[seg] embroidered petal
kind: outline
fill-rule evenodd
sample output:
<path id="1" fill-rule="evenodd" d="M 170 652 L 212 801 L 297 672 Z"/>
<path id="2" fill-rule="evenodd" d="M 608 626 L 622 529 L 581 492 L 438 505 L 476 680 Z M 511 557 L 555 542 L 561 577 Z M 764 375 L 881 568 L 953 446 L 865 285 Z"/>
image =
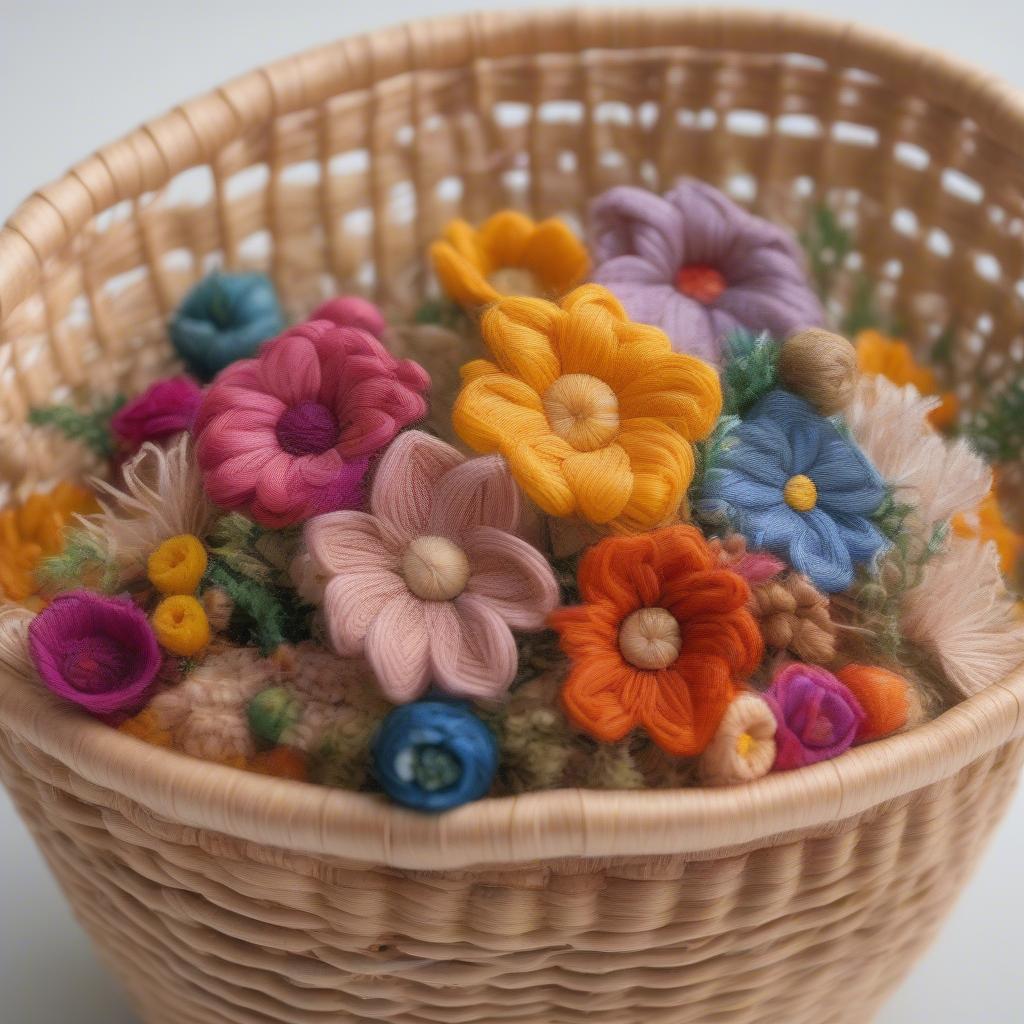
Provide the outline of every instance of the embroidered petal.
<path id="1" fill-rule="evenodd" d="M 430 640 L 430 661 L 435 682 L 442 690 L 453 695 L 474 699 L 496 699 L 504 693 L 514 678 L 517 665 L 517 649 L 511 631 L 498 612 L 483 599 L 473 594 L 463 593 L 453 602 L 428 602 L 424 604 L 426 625 Z"/>
<path id="2" fill-rule="evenodd" d="M 362 654 L 369 627 L 386 606 L 407 592 L 404 582 L 397 574 L 389 570 L 366 567 L 333 577 L 326 586 L 323 603 L 324 614 L 332 647 L 341 657 L 354 657 Z"/>
<path id="3" fill-rule="evenodd" d="M 383 607 L 370 624 L 365 641 L 365 655 L 376 677 L 382 693 L 394 703 L 403 704 L 415 699 L 426 691 L 430 678 L 430 636 L 426 624 L 425 605 L 406 592 L 394 597 Z M 335 582 L 341 583 L 345 578 L 341 577 Z"/>

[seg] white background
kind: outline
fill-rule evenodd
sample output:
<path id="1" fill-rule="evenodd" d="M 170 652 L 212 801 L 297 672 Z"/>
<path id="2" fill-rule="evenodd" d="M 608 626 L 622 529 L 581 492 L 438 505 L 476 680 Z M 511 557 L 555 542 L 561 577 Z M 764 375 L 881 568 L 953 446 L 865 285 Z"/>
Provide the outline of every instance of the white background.
<path id="1" fill-rule="evenodd" d="M 0 0 L 0 222 L 24 196 L 93 150 L 167 108 L 252 67 L 333 38 L 419 16 L 479 8 L 486 0 L 437 0 L 433 2 L 334 0 L 175 0 L 156 4 L 150 0 Z M 0 1024 L 130 1024 L 132 1015 L 71 916 L 4 791 L 0 790 Z M 1024 847 L 1024 799 L 1020 797 L 936 945 L 878 1018 L 881 1024 L 1013 1024 L 1024 1021 L 1020 926 L 1024 905 L 1020 882 Z M 823 0 L 788 5 L 880 26 L 957 54 L 1024 87 L 1024 5 L 1006 0 Z M 532 7 L 540 4 L 503 0 L 500 7 Z M 746 6 L 776 6 L 745 0 Z"/>

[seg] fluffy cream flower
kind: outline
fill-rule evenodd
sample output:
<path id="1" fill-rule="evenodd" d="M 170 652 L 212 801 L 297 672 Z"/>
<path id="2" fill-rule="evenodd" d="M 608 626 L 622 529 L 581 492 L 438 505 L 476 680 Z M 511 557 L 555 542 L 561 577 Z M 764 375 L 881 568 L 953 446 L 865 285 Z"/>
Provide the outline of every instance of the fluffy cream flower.
<path id="1" fill-rule="evenodd" d="M 769 773 L 776 757 L 776 721 L 771 709 L 761 696 L 751 692 L 741 692 L 729 705 L 714 737 L 700 758 L 699 769 L 702 781 L 709 785 L 728 785 L 752 781 Z"/>

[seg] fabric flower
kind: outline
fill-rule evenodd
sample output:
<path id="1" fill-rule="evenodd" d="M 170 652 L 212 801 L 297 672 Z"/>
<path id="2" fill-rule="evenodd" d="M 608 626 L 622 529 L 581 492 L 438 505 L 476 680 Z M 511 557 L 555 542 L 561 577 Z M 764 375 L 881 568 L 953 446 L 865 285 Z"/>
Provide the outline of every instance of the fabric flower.
<path id="1" fill-rule="evenodd" d="M 853 664 L 848 664 L 836 672 L 836 677 L 850 692 L 864 713 L 858 727 L 855 742 L 859 743 L 880 738 L 892 734 L 905 726 L 909 717 L 911 686 L 904 677 L 881 667 Z"/>
<path id="2" fill-rule="evenodd" d="M 561 694 L 566 712 L 575 725 L 602 742 L 617 742 L 641 726 L 661 748 L 675 756 L 694 756 L 707 747 L 734 695 L 738 681 L 749 676 L 760 663 L 763 652 L 761 633 L 746 606 L 750 593 L 747 583 L 735 573 L 718 566 L 714 553 L 696 527 L 681 524 L 639 536 L 606 538 L 586 552 L 579 566 L 578 581 L 584 605 L 557 610 L 550 619 L 572 664 Z"/>
<path id="3" fill-rule="evenodd" d="M 380 340 L 383 336 L 387 325 L 382 313 L 376 305 L 358 296 L 344 296 L 332 298 L 323 303 L 310 315 L 309 320 L 328 320 L 337 326 L 361 328 Z"/>
<path id="4" fill-rule="evenodd" d="M 959 400 L 954 392 L 941 393 L 935 374 L 929 369 L 917 363 L 909 346 L 904 342 L 872 329 L 865 329 L 856 334 L 855 341 L 860 371 L 864 374 L 884 376 L 898 386 L 912 385 L 924 396 L 940 396 L 942 403 L 929 414 L 929 421 L 937 430 L 944 430 L 954 425 L 959 413 Z"/>
<path id="5" fill-rule="evenodd" d="M 538 298 L 507 298 L 492 306 L 482 318 L 482 334 L 495 362 L 476 360 L 463 367 L 464 386 L 453 409 L 453 424 L 461 439 L 478 452 L 500 452 L 528 496 L 547 513 L 561 517 L 575 516 L 625 532 L 642 531 L 674 517 L 695 469 L 691 443 L 708 435 L 721 411 L 721 391 L 715 370 L 696 358 L 674 352 L 661 330 L 629 322 L 619 302 L 605 289 L 587 284 L 565 297 L 559 306 Z"/>
<path id="6" fill-rule="evenodd" d="M 1017 575 L 1024 550 L 1024 537 L 1005 521 L 997 491 L 994 487 L 973 513 L 958 513 L 952 520 L 953 532 L 961 538 L 976 538 L 983 542 L 993 542 L 998 550 L 1003 573 L 1011 579 Z"/>
<path id="7" fill-rule="evenodd" d="M 847 750 L 856 739 L 865 715 L 854 696 L 833 674 L 818 666 L 794 663 L 781 670 L 763 696 L 775 715 L 777 725 L 775 770 L 791 770 L 835 757 Z"/>
<path id="8" fill-rule="evenodd" d="M 153 612 L 152 627 L 160 646 L 171 653 L 184 657 L 192 657 L 201 652 L 210 642 L 211 630 L 203 605 L 192 595 L 178 594 L 164 598 Z"/>
<path id="9" fill-rule="evenodd" d="M 737 329 L 766 330 L 780 340 L 799 329 L 823 324 L 825 315 L 804 274 L 801 250 L 785 230 L 740 208 L 711 185 L 685 179 L 662 198 L 638 187 L 615 186 L 595 200 L 591 208 L 591 230 L 596 265 L 591 279 L 609 288 L 624 305 L 631 319 L 663 328 L 675 348 L 718 364 L 726 336 Z"/>
<path id="10" fill-rule="evenodd" d="M 278 334 L 284 327 L 284 316 L 273 285 L 265 274 L 254 273 L 213 273 L 202 280 L 188 293 L 169 323 L 169 334 L 175 349 L 192 374 L 202 381 L 208 381 L 234 361 L 252 356 L 262 343 Z"/>
<path id="11" fill-rule="evenodd" d="M 257 358 L 239 361 L 222 373 L 206 392 L 196 421 L 197 455 L 209 499 L 224 508 L 244 508 L 261 526 L 282 527 L 327 511 L 354 507 L 362 502 L 360 485 L 371 456 L 389 443 L 402 428 L 425 415 L 429 377 L 415 362 L 394 359 L 373 336 L 360 328 L 337 327 L 324 319 L 299 325 L 265 346 Z"/>
<path id="12" fill-rule="evenodd" d="M 42 605 L 36 571 L 43 559 L 60 554 L 65 546 L 64 529 L 76 514 L 86 515 L 97 511 L 99 507 L 92 493 L 77 485 L 64 480 L 48 492 L 35 492 L 19 504 L 12 505 L 0 511 L 0 596 L 36 608 Z"/>
<path id="13" fill-rule="evenodd" d="M 514 680 L 518 655 L 511 629 L 539 630 L 558 600 L 558 587 L 548 561 L 519 535 L 521 511 L 518 490 L 500 458 L 465 459 L 454 447 L 414 430 L 401 434 L 386 452 L 377 469 L 369 498 L 369 512 L 342 511 L 313 519 L 306 527 L 306 545 L 317 569 L 329 576 L 322 609 L 331 643 L 341 656 L 366 656 L 387 699 L 402 704 L 423 695 L 431 681 L 450 694 L 478 699 L 499 697 Z"/>
<path id="14" fill-rule="evenodd" d="M 431 812 L 444 811 L 485 796 L 490 788 L 497 770 L 498 758 L 497 744 L 490 730 L 466 705 L 445 701 L 427 700 L 412 703 L 391 712 L 383 722 L 373 743 L 371 752 L 374 774 L 384 792 L 396 802 L 416 810 Z"/>
<path id="15" fill-rule="evenodd" d="M 161 655 L 156 639 L 144 613 L 127 599 L 106 597 L 90 591 L 78 590 L 60 595 L 33 620 L 29 628 L 29 648 L 32 659 L 45 685 L 58 696 L 73 702 L 94 715 L 106 716 L 139 709 L 148 695 L 161 664 Z"/>
<path id="16" fill-rule="evenodd" d="M 450 298 L 469 308 L 490 304 L 509 294 L 560 297 L 585 278 L 589 265 L 586 249 L 563 222 L 553 218 L 537 223 L 516 211 L 504 210 L 492 216 L 477 229 L 461 219 L 452 221 L 445 230 L 444 238 L 430 246 L 430 256 L 442 287 Z"/>
<path id="17" fill-rule="evenodd" d="M 752 781 L 765 775 L 772 769 L 776 756 L 776 720 L 771 708 L 761 696 L 752 692 L 740 692 L 728 707 L 710 744 L 701 756 L 699 768 L 702 781 L 710 785 L 728 785 Z"/>
<path id="18" fill-rule="evenodd" d="M 208 560 L 205 547 L 196 536 L 184 534 L 167 539 L 148 557 L 147 574 L 150 581 L 159 592 L 166 595 L 194 593 L 206 571 Z"/>
<path id="19" fill-rule="evenodd" d="M 771 551 L 784 558 L 825 593 L 841 592 L 853 583 L 855 564 L 870 562 L 888 543 L 870 519 L 887 495 L 881 478 L 862 452 L 800 397 L 781 390 L 768 393 L 725 438 L 724 449 L 706 472 L 695 512 L 712 521 L 725 521 L 745 535 L 753 548 Z"/>
<path id="20" fill-rule="evenodd" d="M 202 397 L 202 390 L 189 376 L 180 376 L 157 381 L 139 396 L 126 404 L 112 417 L 110 427 L 128 454 L 134 453 L 145 441 L 160 441 L 191 428 L 197 414 Z"/>

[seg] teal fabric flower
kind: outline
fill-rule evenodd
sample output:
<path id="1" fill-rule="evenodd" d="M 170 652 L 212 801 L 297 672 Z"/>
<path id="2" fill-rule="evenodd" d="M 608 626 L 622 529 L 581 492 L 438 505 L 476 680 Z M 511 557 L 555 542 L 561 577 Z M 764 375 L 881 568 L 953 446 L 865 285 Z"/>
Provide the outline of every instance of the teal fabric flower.
<path id="1" fill-rule="evenodd" d="M 832 593 L 847 590 L 853 582 L 855 565 L 871 562 L 889 543 L 871 520 L 887 496 L 884 482 L 863 453 L 804 400 L 781 389 L 762 398 L 722 441 L 722 449 L 705 474 L 694 512 L 707 522 L 727 524 L 744 535 L 753 549 L 773 552 L 809 578 L 822 591 Z"/>
<path id="2" fill-rule="evenodd" d="M 273 284 L 265 274 L 253 273 L 213 273 L 202 280 L 187 294 L 169 324 L 170 337 L 178 354 L 191 372 L 202 381 L 209 381 L 224 368 L 237 360 L 253 356 L 262 343 L 280 333 L 286 324 Z"/>

